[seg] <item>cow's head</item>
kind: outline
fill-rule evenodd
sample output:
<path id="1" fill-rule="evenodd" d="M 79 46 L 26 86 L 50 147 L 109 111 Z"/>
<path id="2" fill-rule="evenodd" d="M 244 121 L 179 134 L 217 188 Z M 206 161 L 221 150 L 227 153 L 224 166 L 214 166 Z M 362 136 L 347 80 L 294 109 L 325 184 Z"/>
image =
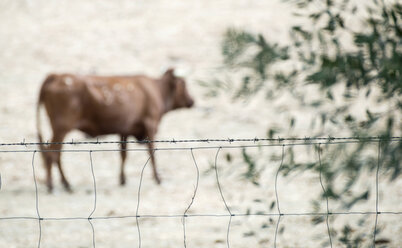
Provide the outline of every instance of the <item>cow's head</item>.
<path id="1" fill-rule="evenodd" d="M 191 108 L 194 104 L 194 100 L 189 94 L 187 89 L 185 80 L 182 78 L 174 75 L 174 69 L 168 69 L 164 74 L 161 81 L 164 86 L 165 94 L 169 97 L 167 104 L 169 105 L 166 109 L 171 110 L 179 108 Z"/>

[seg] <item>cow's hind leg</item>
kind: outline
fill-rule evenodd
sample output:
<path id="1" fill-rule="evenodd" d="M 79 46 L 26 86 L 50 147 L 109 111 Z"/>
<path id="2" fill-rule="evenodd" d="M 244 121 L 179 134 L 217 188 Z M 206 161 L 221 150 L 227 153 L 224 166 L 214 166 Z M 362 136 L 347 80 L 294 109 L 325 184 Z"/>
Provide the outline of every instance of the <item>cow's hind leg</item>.
<path id="1" fill-rule="evenodd" d="M 71 188 L 69 183 L 65 176 L 62 168 L 61 159 L 61 153 L 62 145 L 61 143 L 67 133 L 67 132 L 62 131 L 64 132 L 55 132 L 52 139 L 52 144 L 50 150 L 54 150 L 51 152 L 52 162 L 57 162 L 58 168 L 60 173 L 61 181 L 66 191 L 71 192 Z M 50 169 L 51 171 L 51 166 Z"/>
<path id="2" fill-rule="evenodd" d="M 125 185 L 126 183 L 126 179 L 124 170 L 125 162 L 127 154 L 126 148 L 127 150 L 127 145 L 126 140 L 127 142 L 127 136 L 123 136 L 122 134 L 121 139 L 121 163 L 120 180 L 120 185 Z"/>
<path id="3" fill-rule="evenodd" d="M 49 193 L 51 193 L 53 190 L 52 173 L 52 159 L 51 152 L 43 151 L 42 152 L 42 153 L 45 165 L 46 173 L 46 185 Z"/>
<path id="4" fill-rule="evenodd" d="M 60 160 L 61 153 L 58 153 L 57 163 L 61 178 L 61 181 L 66 191 L 71 193 L 72 191 L 71 187 L 64 174 L 61 163 L 61 158 Z"/>

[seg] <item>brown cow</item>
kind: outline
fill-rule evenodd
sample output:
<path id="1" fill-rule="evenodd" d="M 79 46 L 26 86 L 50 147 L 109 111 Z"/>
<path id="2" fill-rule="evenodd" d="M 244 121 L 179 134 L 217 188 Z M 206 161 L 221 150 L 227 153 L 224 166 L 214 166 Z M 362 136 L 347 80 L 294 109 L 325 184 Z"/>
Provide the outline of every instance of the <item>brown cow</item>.
<path id="1" fill-rule="evenodd" d="M 60 150 L 63 146 L 56 142 L 62 142 L 68 132 L 77 128 L 92 137 L 109 134 L 120 134 L 122 142 L 120 184 L 124 185 L 126 180 L 124 172 L 124 164 L 126 157 L 126 141 L 128 136 L 132 135 L 138 140 L 153 140 L 162 117 L 167 112 L 178 108 L 191 107 L 194 102 L 187 90 L 184 79 L 174 75 L 173 69 L 168 69 L 160 79 L 154 79 L 143 75 L 133 76 L 81 76 L 70 74 L 52 74 L 48 76 L 41 87 L 37 109 L 37 124 L 39 140 L 42 144 L 43 140 L 40 130 L 40 120 L 39 115 L 40 105 L 44 104 L 48 114 L 53 134 L 50 145 L 46 148 L 44 144 L 39 147 L 43 150 Z M 57 163 L 62 182 L 66 190 L 70 191 L 70 186 L 63 172 L 60 157 L 60 152 L 51 151 L 42 153 L 44 158 L 47 175 L 47 186 L 50 193 L 53 188 L 51 169 L 53 163 Z M 154 178 L 159 185 L 160 179 L 158 175 L 153 154 L 153 143 L 147 142 L 152 165 Z"/>

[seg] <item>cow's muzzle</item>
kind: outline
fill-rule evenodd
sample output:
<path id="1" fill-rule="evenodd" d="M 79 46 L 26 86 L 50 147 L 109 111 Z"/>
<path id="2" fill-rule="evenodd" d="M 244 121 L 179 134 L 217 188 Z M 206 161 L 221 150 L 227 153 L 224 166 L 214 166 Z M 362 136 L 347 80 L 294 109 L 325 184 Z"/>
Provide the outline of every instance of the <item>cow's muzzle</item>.
<path id="1" fill-rule="evenodd" d="M 194 105 L 194 100 L 193 99 L 189 99 L 187 102 L 187 107 L 190 108 Z"/>

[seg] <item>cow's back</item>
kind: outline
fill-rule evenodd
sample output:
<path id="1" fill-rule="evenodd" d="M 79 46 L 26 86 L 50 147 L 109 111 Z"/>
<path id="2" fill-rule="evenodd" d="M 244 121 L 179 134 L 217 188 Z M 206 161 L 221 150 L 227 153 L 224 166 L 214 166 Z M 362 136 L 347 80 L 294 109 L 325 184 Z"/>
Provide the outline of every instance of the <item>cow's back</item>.
<path id="1" fill-rule="evenodd" d="M 78 129 L 92 136 L 107 134 L 130 134 L 139 133 L 145 119 L 150 118 L 159 118 L 163 113 L 163 105 L 158 88 L 154 80 L 145 76 L 112 76 L 108 77 L 98 76 L 80 76 L 69 74 L 52 74 L 45 81 L 42 87 L 40 97 L 46 107 L 53 129 L 60 129 L 68 131 L 74 129 Z"/>
<path id="2" fill-rule="evenodd" d="M 85 76 L 85 82 L 84 118 L 88 119 L 92 122 L 98 123 L 99 132 L 102 134 L 116 133 L 121 134 L 132 134 L 138 126 L 141 126 L 141 122 L 149 116 L 151 112 L 156 110 L 160 104 L 158 94 L 153 92 L 158 90 L 153 80 L 144 76 L 119 76 L 111 77 Z M 160 112 L 156 111 L 155 116 Z"/>

